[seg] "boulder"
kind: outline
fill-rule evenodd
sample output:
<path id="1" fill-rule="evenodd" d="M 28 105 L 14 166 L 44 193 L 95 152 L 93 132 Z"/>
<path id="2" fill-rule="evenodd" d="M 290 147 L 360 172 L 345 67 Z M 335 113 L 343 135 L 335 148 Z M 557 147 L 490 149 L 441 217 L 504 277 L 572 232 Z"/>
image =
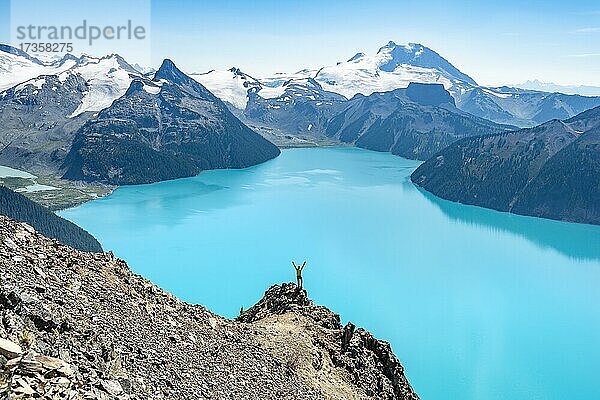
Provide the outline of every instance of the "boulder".
<path id="1" fill-rule="evenodd" d="M 6 339 L 0 339 L 0 354 L 7 358 L 9 360 L 20 356 L 23 352 L 20 346 L 13 342 Z"/>

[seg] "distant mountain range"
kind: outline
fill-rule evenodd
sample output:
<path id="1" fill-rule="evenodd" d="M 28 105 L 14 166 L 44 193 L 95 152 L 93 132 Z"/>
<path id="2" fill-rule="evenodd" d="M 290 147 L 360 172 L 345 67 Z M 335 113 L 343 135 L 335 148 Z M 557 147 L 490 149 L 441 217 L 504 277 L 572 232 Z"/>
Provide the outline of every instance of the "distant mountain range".
<path id="1" fill-rule="evenodd" d="M 442 84 L 451 94 L 455 100 L 457 108 L 478 117 L 488 119 L 497 123 L 513 125 L 520 127 L 530 127 L 555 119 L 566 119 L 586 110 L 600 105 L 600 97 L 589 97 L 508 87 L 487 87 L 478 85 L 474 79 L 465 74 L 436 52 L 420 44 L 412 43 L 402 46 L 390 41 L 374 55 L 358 53 L 346 61 L 316 69 L 305 69 L 292 74 L 280 73 L 270 77 L 254 78 L 236 68 L 226 71 L 212 71 L 208 73 L 191 75 L 216 95 L 236 109 L 244 111 L 248 107 L 252 107 L 251 102 L 263 99 L 278 99 L 283 102 L 287 99 L 286 88 L 290 85 L 303 85 L 310 80 L 320 85 L 320 90 L 341 95 L 348 100 L 359 93 L 366 96 L 376 92 L 385 92 L 408 87 L 409 83 L 421 83 Z"/>
<path id="2" fill-rule="evenodd" d="M 166 101 L 153 102 L 152 97 L 162 99 L 162 82 L 151 71 L 144 74 L 116 54 L 100 58 L 66 56 L 61 59 L 46 63 L 6 46 L 0 51 L 3 81 L 14 85 L 0 93 L 0 121 L 6 126 L 0 137 L 0 164 L 42 173 L 50 172 L 69 179 L 79 179 L 121 184 L 146 182 L 191 175 L 205 168 L 219 168 L 250 165 L 278 155 L 271 146 L 243 135 L 218 135 L 218 130 L 241 132 L 250 132 L 237 125 L 237 118 L 265 137 L 281 145 L 317 140 L 346 142 L 367 148 L 387 150 L 406 157 L 424 159 L 458 138 L 482 133 L 485 126 L 495 133 L 508 128 L 481 120 L 458 109 L 439 81 L 451 88 L 476 83 L 434 52 L 419 45 L 398 46 L 391 42 L 372 57 L 358 55 L 348 62 L 351 67 L 348 75 L 344 65 L 320 69 L 312 79 L 309 71 L 301 71 L 293 76 L 281 75 L 261 81 L 236 69 L 189 75 L 195 80 L 186 79 L 186 87 Z M 202 118 L 211 120 L 215 141 L 201 149 L 193 147 L 191 140 L 185 149 L 171 147 L 168 129 L 174 131 L 188 122 L 187 117 L 195 119 L 199 130 Z M 440 107 L 412 99 L 397 86 L 409 87 L 412 79 L 437 85 L 447 105 L 444 110 L 426 110 L 422 107 Z M 219 110 L 179 103 L 183 107 L 196 112 L 173 118 L 166 125 L 165 118 L 171 111 L 164 108 L 182 94 L 193 102 L 209 101 Z M 125 168 L 124 159 L 131 158 L 132 144 L 144 144 L 135 151 L 142 152 L 161 167 L 144 172 L 142 163 L 131 170 Z M 355 98 L 349 99 L 342 94 L 356 89 L 345 76 L 355 74 L 362 79 L 367 65 L 373 65 L 377 70 L 371 80 L 362 82 L 366 94 L 355 93 Z M 361 115 L 346 113 L 348 108 L 364 108 L 371 102 L 389 110 L 389 114 L 367 110 Z M 395 133 L 385 132 L 378 127 L 388 124 L 397 125 L 400 113 L 406 117 Z M 106 154 L 114 154 L 117 137 L 122 152 L 109 161 Z M 195 97 L 204 84 L 218 97 L 205 90 L 202 99 Z M 155 116 L 149 108 L 139 109 L 139 104 L 162 108 Z M 347 116 L 342 124 L 343 134 L 334 128 L 342 120 L 341 113 Z M 206 153 L 190 160 L 189 155 L 200 150 Z M 372 90 L 387 90 L 397 91 L 389 96 Z M 221 106 L 221 100 L 228 104 L 234 116 Z M 127 145 L 120 129 L 128 129 Z M 146 115 L 149 121 L 133 121 L 141 115 Z M 351 140 L 349 135 L 351 129 L 358 129 Z M 377 78 L 378 74 L 387 75 L 386 80 Z M 332 82 L 333 76 L 337 76 L 340 84 Z M 125 120 L 130 125 L 116 127 Z M 410 115 L 420 113 L 413 122 Z M 108 164 L 99 165 L 101 158 Z M 228 148 L 231 153 L 216 148 Z"/>
<path id="3" fill-rule="evenodd" d="M 536 80 L 529 80 L 524 83 L 513 85 L 514 87 L 531 90 L 539 91 L 560 93 L 577 95 L 588 96 L 600 96 L 600 87 L 584 85 L 561 85 L 553 83 L 543 82 Z"/>
<path id="4" fill-rule="evenodd" d="M 509 126 L 503 126 L 458 110 L 455 106 L 454 100 L 441 84 L 428 84 L 410 83 L 408 88 L 380 93 L 374 93 L 368 96 L 357 95 L 347 102 L 337 105 L 335 115 L 326 123 L 325 134 L 342 142 L 353 144 L 359 147 L 379 151 L 387 151 L 406 158 L 424 160 L 460 138 L 491 133 L 505 132 L 516 128 Z"/>
<path id="5" fill-rule="evenodd" d="M 0 93 L 0 123 L 4 128 L 0 134 L 0 164 L 43 174 L 51 174 L 69 179 L 118 184 L 143 183 L 194 175 L 204 169 L 245 167 L 278 156 L 278 149 L 239 121 L 222 102 L 201 85 L 178 70 L 171 61 L 165 62 L 158 72 L 144 75 L 118 55 L 99 58 L 66 56 L 50 63 L 45 63 L 9 46 L 3 46 L 0 50 L 0 80 L 6 89 Z"/>
<path id="6" fill-rule="evenodd" d="M 413 182 L 444 198 L 516 213 L 573 221 L 598 223 L 597 198 L 597 114 L 600 107 L 600 98 L 509 87 L 483 87 L 436 52 L 419 44 L 398 45 L 390 41 L 374 55 L 359 53 L 344 62 L 320 68 L 257 78 L 238 69 L 186 75 L 167 59 L 157 71 L 131 65 L 117 54 L 100 58 L 67 56 L 47 63 L 9 46 L 0 45 L 0 164 L 35 172 L 51 173 L 67 179 L 115 184 L 137 184 L 194 175 L 205 169 L 247 167 L 278 156 L 279 150 L 270 141 L 282 146 L 316 143 L 342 143 L 426 161 L 413 175 Z"/>
<path id="7" fill-rule="evenodd" d="M 442 198 L 467 204 L 477 205 L 502 211 L 561 220 L 596 224 L 600 224 L 600 111 L 600 107 L 587 111 L 565 121 L 553 120 L 533 128 L 504 133 L 465 138 L 445 148 L 415 170 L 411 177 L 414 183 Z"/>
<path id="8" fill-rule="evenodd" d="M 235 68 L 225 74 L 212 71 L 209 75 L 226 75 L 229 86 L 224 83 L 214 90 L 230 100 L 231 109 L 246 123 L 267 137 L 272 136 L 277 143 L 277 133 L 286 137 L 323 138 L 372 150 L 387 151 L 407 158 L 425 160 L 431 155 L 461 137 L 517 129 L 513 126 L 502 125 L 468 114 L 456 108 L 454 99 L 442 84 L 428 83 L 409 83 L 407 88 L 383 92 L 374 92 L 368 95 L 356 94 L 349 101 L 341 94 L 325 90 L 320 82 L 312 78 L 292 78 L 275 88 L 263 87 L 260 82 Z M 193 74 L 194 78 L 210 85 L 207 75 L 200 76 Z M 243 98 L 246 102 L 243 110 L 234 108 L 232 102 L 243 106 Z M 243 92 L 247 93 L 246 97 L 239 97 Z"/>

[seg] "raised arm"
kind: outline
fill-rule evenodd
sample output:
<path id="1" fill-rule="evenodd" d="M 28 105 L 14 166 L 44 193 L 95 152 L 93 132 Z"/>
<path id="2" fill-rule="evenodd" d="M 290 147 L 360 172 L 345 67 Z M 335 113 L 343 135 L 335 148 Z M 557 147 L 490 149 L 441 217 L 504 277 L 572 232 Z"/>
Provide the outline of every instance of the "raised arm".
<path id="1" fill-rule="evenodd" d="M 300 271 L 302 271 L 306 264 L 306 261 L 304 261 L 300 268 Z"/>

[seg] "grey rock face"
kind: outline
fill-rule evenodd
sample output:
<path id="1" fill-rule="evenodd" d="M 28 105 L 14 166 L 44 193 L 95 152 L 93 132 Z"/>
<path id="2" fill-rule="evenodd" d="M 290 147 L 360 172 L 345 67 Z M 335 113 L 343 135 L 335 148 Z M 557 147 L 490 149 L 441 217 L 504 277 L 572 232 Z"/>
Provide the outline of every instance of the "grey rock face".
<path id="1" fill-rule="evenodd" d="M 319 326 L 318 333 L 312 338 L 320 344 L 316 354 L 326 353 L 326 359 L 330 361 L 333 367 L 343 369 L 351 378 L 353 382 L 362 392 L 364 396 L 381 399 L 418 399 L 405 376 L 403 367 L 393 353 L 388 343 L 375 338 L 368 332 L 361 328 L 355 330 L 354 324 L 348 323 L 344 328 L 340 323 L 340 317 L 323 306 L 318 306 L 308 299 L 306 291 L 300 289 L 292 282 L 270 287 L 262 299 L 237 319 L 242 322 L 255 323 L 266 320 L 273 324 L 283 320 L 285 315 L 301 316 Z M 323 368 L 322 363 L 323 355 L 317 360 L 313 360 L 312 364 L 316 369 Z"/>
<path id="2" fill-rule="evenodd" d="M 166 60 L 156 74 L 152 82 L 134 81 L 126 94 L 100 113 L 98 117 L 84 125 L 78 132 L 63 166 L 66 171 L 63 178 L 74 180 L 97 181 L 113 184 L 131 184 L 146 183 L 195 175 L 202 170 L 224 168 L 243 168 L 266 161 L 279 155 L 278 148 L 240 122 L 227 108 L 224 104 L 201 85 L 177 69 L 171 61 Z"/>
<path id="3" fill-rule="evenodd" d="M 453 106 L 455 106 L 455 101 L 448 91 L 445 90 L 443 85 L 439 84 L 429 84 L 415 83 L 411 82 L 405 90 L 406 96 L 412 101 L 419 104 L 427 106 L 440 106 L 446 104 Z"/>
<path id="4" fill-rule="evenodd" d="M 509 126 L 499 125 L 463 112 L 454 107 L 451 96 L 438 85 L 412 85 L 405 89 L 401 89 L 390 92 L 377 93 L 367 96 L 358 95 L 343 105 L 343 109 L 328 122 L 326 135 L 363 148 L 379 151 L 387 151 L 406 158 L 423 160 L 450 144 L 464 137 L 503 132 L 514 128 Z"/>
<path id="5" fill-rule="evenodd" d="M 19 85 L 4 92 L 0 93 L 0 124 L 3 128 L 0 134 L 0 164 L 42 173 L 59 171 L 60 165 L 68 151 L 74 137 L 74 133 L 90 116 L 85 113 L 74 118 L 68 118 L 78 107 L 87 88 L 87 82 L 78 75 L 69 75 L 63 82 L 56 76 L 43 76 L 38 78 L 36 84 L 30 83 Z"/>

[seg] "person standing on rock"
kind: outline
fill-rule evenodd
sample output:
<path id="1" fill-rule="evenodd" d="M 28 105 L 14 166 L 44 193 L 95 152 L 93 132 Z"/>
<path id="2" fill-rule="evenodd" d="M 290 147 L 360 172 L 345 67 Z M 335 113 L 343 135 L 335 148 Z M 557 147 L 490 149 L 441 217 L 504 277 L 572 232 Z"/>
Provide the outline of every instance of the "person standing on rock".
<path id="1" fill-rule="evenodd" d="M 303 288 L 303 284 L 302 271 L 306 264 L 306 261 L 303 262 L 301 266 L 297 266 L 293 260 L 292 263 L 292 264 L 296 272 L 297 283 L 298 287 L 301 290 Z"/>

